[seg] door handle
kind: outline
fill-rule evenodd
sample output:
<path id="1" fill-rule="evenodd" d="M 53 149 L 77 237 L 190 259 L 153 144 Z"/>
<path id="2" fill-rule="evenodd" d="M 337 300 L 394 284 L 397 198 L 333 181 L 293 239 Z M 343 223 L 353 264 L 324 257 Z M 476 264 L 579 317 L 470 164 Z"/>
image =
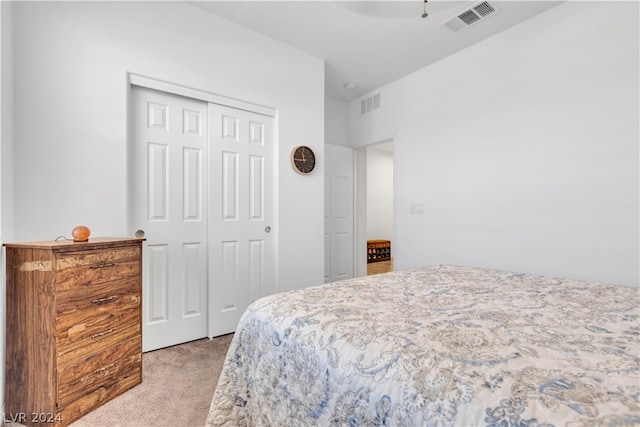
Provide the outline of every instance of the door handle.
<path id="1" fill-rule="evenodd" d="M 270 233 L 271 229 L 271 228 L 270 226 L 266 226 L 265 228 L 265 232 L 268 233 Z"/>

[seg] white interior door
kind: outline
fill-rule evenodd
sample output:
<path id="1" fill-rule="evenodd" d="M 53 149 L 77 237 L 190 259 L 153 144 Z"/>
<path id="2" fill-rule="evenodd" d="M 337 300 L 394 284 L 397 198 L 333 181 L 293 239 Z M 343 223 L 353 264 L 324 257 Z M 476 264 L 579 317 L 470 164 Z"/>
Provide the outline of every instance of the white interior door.
<path id="1" fill-rule="evenodd" d="M 143 352 L 197 339 L 207 336 L 207 138 L 207 103 L 132 85 L 131 186 L 131 224 L 133 228 L 143 230 L 146 238 L 143 265 Z"/>
<path id="2" fill-rule="evenodd" d="M 209 104 L 211 190 L 209 242 L 210 248 L 210 264 L 211 290 L 209 302 L 209 336 L 217 336 L 235 331 L 238 321 L 249 304 L 260 297 L 274 292 L 273 279 L 273 154 L 273 117 L 215 104 Z"/>
<path id="3" fill-rule="evenodd" d="M 353 277 L 354 265 L 354 252 L 353 247 L 354 241 L 353 218 L 354 213 L 353 188 L 353 176 L 354 172 L 353 159 L 353 149 L 337 145 L 325 144 L 325 256 L 325 283 L 336 281 Z"/>

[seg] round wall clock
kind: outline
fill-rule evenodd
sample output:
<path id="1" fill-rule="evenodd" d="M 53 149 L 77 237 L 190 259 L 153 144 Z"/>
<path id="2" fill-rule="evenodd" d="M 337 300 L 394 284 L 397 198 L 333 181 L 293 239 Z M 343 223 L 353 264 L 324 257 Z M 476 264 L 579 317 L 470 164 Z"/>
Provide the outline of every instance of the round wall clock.
<path id="1" fill-rule="evenodd" d="M 293 168 L 298 172 L 302 174 L 308 174 L 314 170 L 316 162 L 315 155 L 312 149 L 306 146 L 298 146 L 293 149 L 291 155 L 291 160 Z"/>

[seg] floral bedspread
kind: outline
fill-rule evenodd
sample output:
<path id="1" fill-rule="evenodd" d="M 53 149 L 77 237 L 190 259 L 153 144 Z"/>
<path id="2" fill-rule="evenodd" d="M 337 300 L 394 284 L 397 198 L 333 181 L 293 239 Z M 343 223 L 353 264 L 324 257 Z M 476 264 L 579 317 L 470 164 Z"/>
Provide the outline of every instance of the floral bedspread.
<path id="1" fill-rule="evenodd" d="M 640 426 L 640 289 L 466 267 L 440 265 L 365 277 L 269 296 L 254 302 L 244 314 L 234 337 L 210 407 L 206 425 L 305 426 L 347 425 L 352 426 Z"/>

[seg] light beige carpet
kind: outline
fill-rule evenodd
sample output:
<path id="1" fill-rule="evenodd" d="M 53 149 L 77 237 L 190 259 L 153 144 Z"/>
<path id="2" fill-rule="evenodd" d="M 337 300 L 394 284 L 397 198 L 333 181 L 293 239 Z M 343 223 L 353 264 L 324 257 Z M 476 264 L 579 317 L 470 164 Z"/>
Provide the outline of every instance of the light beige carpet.
<path id="1" fill-rule="evenodd" d="M 143 354 L 143 383 L 110 401 L 72 424 L 71 427 L 161 427 L 165 426 L 178 427 L 204 426 L 218 378 L 233 334 L 211 339 L 203 339 Z"/>

